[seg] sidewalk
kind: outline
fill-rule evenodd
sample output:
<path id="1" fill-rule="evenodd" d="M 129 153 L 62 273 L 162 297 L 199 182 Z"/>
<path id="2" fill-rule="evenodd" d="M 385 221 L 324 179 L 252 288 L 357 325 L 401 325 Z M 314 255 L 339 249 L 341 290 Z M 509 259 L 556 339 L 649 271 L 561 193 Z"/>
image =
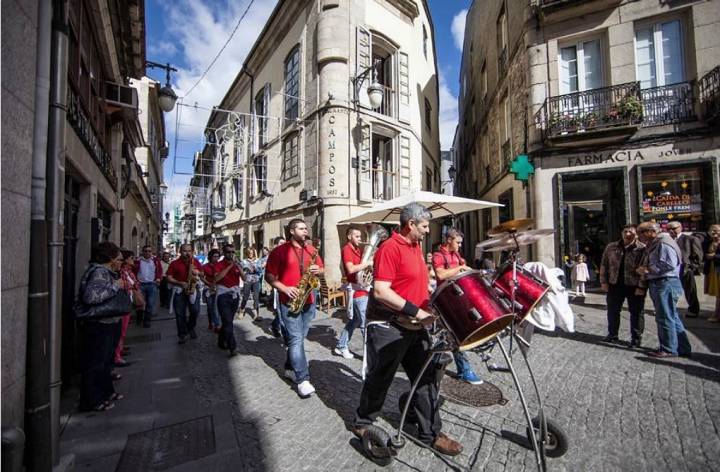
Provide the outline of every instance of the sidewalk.
<path id="1" fill-rule="evenodd" d="M 382 470 L 366 458 L 349 429 L 361 391 L 361 358 L 346 360 L 331 353 L 343 325 L 342 320 L 319 313 L 309 332 L 306 350 L 316 395 L 303 401 L 283 375 L 284 349 L 270 331 L 270 314 L 263 309 L 258 323 L 247 318 L 234 322 L 240 355 L 230 359 L 215 346 L 215 336 L 207 330 L 205 310 L 198 321 L 199 339 L 178 346 L 173 319 L 156 320 L 150 330 L 131 326 L 128 342 L 132 347 L 132 366 L 119 370 L 125 378 L 116 383 L 117 391 L 126 395 L 112 410 L 101 413 L 77 413 L 76 404 L 70 416 L 63 417 L 62 454 L 75 454 L 77 471 L 120 472 L 167 471 L 363 471 Z M 563 457 L 549 460 L 550 471 L 591 471 L 720 470 L 720 408 L 720 327 L 703 319 L 689 320 L 693 359 L 656 360 L 626 346 L 602 343 L 606 328 L 603 296 L 596 295 L 573 307 L 576 315 L 576 333 L 535 333 L 529 357 L 544 399 L 546 416 L 561 426 L 571 440 L 569 452 Z M 496 471 L 535 471 L 533 452 L 508 438 L 525 435 L 525 424 L 515 388 L 508 374 L 489 372 L 478 356 L 470 352 L 469 359 L 488 386 L 495 386 L 510 403 L 474 409 L 447 401 L 442 408 L 443 430 L 463 443 L 465 450 L 454 461 L 460 469 Z M 445 460 L 408 442 L 387 471 L 452 471 Z M 378 424 L 390 432 L 399 420 L 398 397 L 410 387 L 401 371 L 391 386 Z M 645 347 L 657 345 L 654 318 L 646 313 Z M 360 332 L 355 333 L 349 348 L 357 354 L 363 353 Z M 627 313 L 623 312 L 620 339 L 629 340 Z M 527 387 L 528 377 L 523 365 L 517 373 Z M 496 349 L 492 361 L 503 363 Z M 531 408 L 536 403 L 526 388 Z"/>

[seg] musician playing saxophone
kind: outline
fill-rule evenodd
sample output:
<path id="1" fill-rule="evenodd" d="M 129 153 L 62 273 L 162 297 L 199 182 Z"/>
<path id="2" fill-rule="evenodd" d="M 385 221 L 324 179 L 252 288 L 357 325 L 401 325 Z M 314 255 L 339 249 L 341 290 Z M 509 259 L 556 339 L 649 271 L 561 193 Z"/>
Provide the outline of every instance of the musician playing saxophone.
<path id="1" fill-rule="evenodd" d="M 178 344 L 184 344 L 189 336 L 193 339 L 197 338 L 195 328 L 200 308 L 200 298 L 196 283 L 200 276 L 202 268 L 200 264 L 193 256 L 193 247 L 189 244 L 183 244 L 180 248 L 181 257 L 173 261 L 169 266 L 166 274 L 171 287 L 171 313 L 175 312 L 178 340 Z M 185 314 L 189 311 L 189 317 Z"/>
<path id="2" fill-rule="evenodd" d="M 287 356 L 285 366 L 285 375 L 296 383 L 298 394 L 304 399 L 316 392 L 309 380 L 310 375 L 304 347 L 304 339 L 307 335 L 311 321 L 315 318 L 316 302 L 312 289 L 308 291 L 307 297 L 298 313 L 292 313 L 289 308 L 291 301 L 304 296 L 297 287 L 304 277 L 321 275 L 324 271 L 322 260 L 314 247 L 308 243 L 308 227 L 303 219 L 292 219 L 288 226 L 290 238 L 287 242 L 275 248 L 270 254 L 266 265 L 265 276 L 266 281 L 279 292 L 279 314 L 287 336 Z"/>
<path id="3" fill-rule="evenodd" d="M 365 287 L 359 286 L 357 278 L 359 272 L 373 265 L 372 259 L 363 263 L 362 258 L 361 242 L 362 234 L 358 228 L 354 227 L 350 227 L 346 232 L 346 236 L 348 241 L 342 249 L 342 262 L 348 282 L 351 286 L 353 295 L 352 302 L 352 309 L 353 313 L 348 315 L 349 319 L 342 332 L 334 352 L 336 354 L 342 356 L 346 359 L 351 359 L 355 357 L 349 350 L 348 346 L 354 330 L 359 327 L 364 337 L 365 325 L 365 314 L 367 306 L 368 296 L 368 292 Z"/>
<path id="4" fill-rule="evenodd" d="M 432 265 L 435 271 L 438 284 L 460 273 L 471 269 L 459 253 L 463 242 L 464 237 L 463 233 L 453 227 L 446 231 L 445 241 L 432 256 Z M 453 355 L 456 366 L 457 378 L 465 382 L 475 385 L 479 385 L 484 382 L 475 372 L 465 354 L 456 350 Z"/>

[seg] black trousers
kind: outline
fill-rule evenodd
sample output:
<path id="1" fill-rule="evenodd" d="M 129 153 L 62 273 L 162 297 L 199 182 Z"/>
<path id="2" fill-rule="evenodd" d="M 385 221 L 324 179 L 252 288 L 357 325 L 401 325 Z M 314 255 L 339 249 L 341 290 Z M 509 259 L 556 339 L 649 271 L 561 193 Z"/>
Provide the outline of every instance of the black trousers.
<path id="1" fill-rule="evenodd" d="M 218 338 L 218 345 L 223 348 L 233 351 L 237 349 L 237 344 L 234 335 L 234 327 L 233 323 L 235 315 L 238 309 L 240 298 L 237 294 L 227 293 L 217 296 L 217 307 L 219 315 L 221 319 L 221 329 Z"/>
<path id="2" fill-rule="evenodd" d="M 610 284 L 606 299 L 607 305 L 608 333 L 610 336 L 617 337 L 620 325 L 621 311 L 624 302 L 627 301 L 630 314 L 631 336 L 633 340 L 640 340 L 644 331 L 644 321 L 643 312 L 645 295 L 635 295 L 635 291 L 637 287 Z"/>
<path id="3" fill-rule="evenodd" d="M 360 404 L 356 411 L 355 424 L 359 426 L 371 424 L 379 416 L 389 388 L 399 365 L 402 365 L 411 383 L 417 378 L 423 365 L 428 358 L 431 340 L 425 330 L 411 331 L 392 325 L 388 326 L 370 325 L 367 329 L 368 372 L 361 393 Z M 432 363 L 423 374 L 413 399 L 409 415 L 417 420 L 419 432 L 418 439 L 427 444 L 432 444 L 442 428 L 438 405 L 439 393 Z"/>
<path id="4" fill-rule="evenodd" d="M 187 336 L 191 330 L 195 328 L 200 309 L 200 293 L 196 295 L 195 303 L 190 303 L 190 297 L 183 292 L 175 292 L 172 299 L 173 309 L 176 319 L 177 334 L 179 338 Z M 189 312 L 189 316 L 185 313 Z"/>
<path id="5" fill-rule="evenodd" d="M 112 381 L 111 374 L 113 363 L 113 356 L 120 329 L 120 322 L 114 323 L 101 323 L 97 321 L 88 321 L 83 323 L 81 327 L 82 339 L 80 400 L 79 410 L 89 410 L 96 407 L 101 403 L 107 400 L 115 392 Z"/>
<path id="6" fill-rule="evenodd" d="M 688 312 L 697 315 L 700 311 L 700 306 L 698 298 L 697 289 L 694 273 L 691 271 L 683 271 L 681 278 L 681 281 L 685 297 L 688 304 Z"/>
<path id="7" fill-rule="evenodd" d="M 168 281 L 164 276 L 160 284 L 159 291 L 159 296 L 160 306 L 164 308 L 169 308 L 170 296 L 170 289 Z"/>

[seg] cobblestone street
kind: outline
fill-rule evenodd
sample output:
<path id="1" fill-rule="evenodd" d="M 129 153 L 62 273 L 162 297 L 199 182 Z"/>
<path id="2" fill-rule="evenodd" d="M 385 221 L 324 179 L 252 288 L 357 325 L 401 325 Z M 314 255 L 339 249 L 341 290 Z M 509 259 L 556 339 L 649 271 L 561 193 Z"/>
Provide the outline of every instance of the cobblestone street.
<path id="1" fill-rule="evenodd" d="M 130 470 L 132 459 L 126 447 L 130 435 L 212 414 L 214 450 L 204 457 L 177 465 L 171 470 L 278 470 L 375 470 L 380 468 L 365 457 L 347 427 L 359 399 L 362 344 L 359 331 L 350 344 L 357 357 L 349 361 L 331 354 L 343 322 L 321 313 L 311 328 L 306 347 L 316 396 L 302 401 L 281 374 L 285 352 L 269 330 L 270 318 L 267 312 L 254 324 L 248 317 L 235 323 L 241 354 L 231 360 L 215 346 L 215 336 L 203 329 L 198 339 L 179 347 L 174 336 L 175 323 L 168 319 L 156 322 L 151 330 L 130 329 L 134 364 L 122 371 L 124 377 L 116 387 L 127 396 L 116 408 L 103 414 L 76 413 L 63 417 L 62 453 L 75 453 L 77 470 Z M 588 297 L 587 305 L 576 305 L 576 334 L 534 334 L 529 356 L 544 396 L 546 416 L 562 427 L 571 441 L 569 451 L 561 458 L 547 460 L 550 471 L 720 471 L 720 327 L 702 319 L 687 320 L 694 351 L 692 359 L 652 360 L 638 350 L 599 342 L 606 333 L 601 297 Z M 509 373 L 490 373 L 477 355 L 471 354 L 471 360 L 482 377 L 500 388 L 508 404 L 476 409 L 445 402 L 441 412 L 445 431 L 462 441 L 466 450 L 451 462 L 409 442 L 387 470 L 474 470 L 503 471 L 536 470 L 532 451 L 511 440 L 525 433 L 525 420 Z M 410 387 L 400 372 L 390 391 L 380 424 L 389 430 L 399 421 L 398 396 Z M 656 347 L 654 318 L 646 315 L 645 346 Z M 516 364 L 532 401 L 526 370 L 517 353 Z M 623 319 L 621 339 L 629 339 L 627 317 Z M 496 348 L 492 360 L 502 365 L 501 354 Z M 205 326 L 206 318 L 202 314 L 198 326 Z"/>

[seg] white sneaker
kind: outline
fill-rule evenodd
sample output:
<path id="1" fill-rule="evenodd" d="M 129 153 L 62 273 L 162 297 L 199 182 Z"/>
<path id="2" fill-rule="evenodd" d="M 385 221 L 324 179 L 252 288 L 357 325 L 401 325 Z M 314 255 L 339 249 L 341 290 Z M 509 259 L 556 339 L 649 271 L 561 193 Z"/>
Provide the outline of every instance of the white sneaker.
<path id="1" fill-rule="evenodd" d="M 296 379 L 294 371 L 291 369 L 286 369 L 284 372 L 284 374 L 285 378 L 286 378 L 294 382 L 295 382 Z"/>
<path id="2" fill-rule="evenodd" d="M 303 398 L 306 398 L 310 396 L 314 393 L 315 393 L 315 389 L 310 382 L 306 380 L 297 385 L 298 394 Z"/>
<path id="3" fill-rule="evenodd" d="M 337 355 L 341 356 L 346 359 L 354 359 L 354 355 L 350 352 L 348 348 L 340 349 L 336 347 L 333 352 Z"/>

